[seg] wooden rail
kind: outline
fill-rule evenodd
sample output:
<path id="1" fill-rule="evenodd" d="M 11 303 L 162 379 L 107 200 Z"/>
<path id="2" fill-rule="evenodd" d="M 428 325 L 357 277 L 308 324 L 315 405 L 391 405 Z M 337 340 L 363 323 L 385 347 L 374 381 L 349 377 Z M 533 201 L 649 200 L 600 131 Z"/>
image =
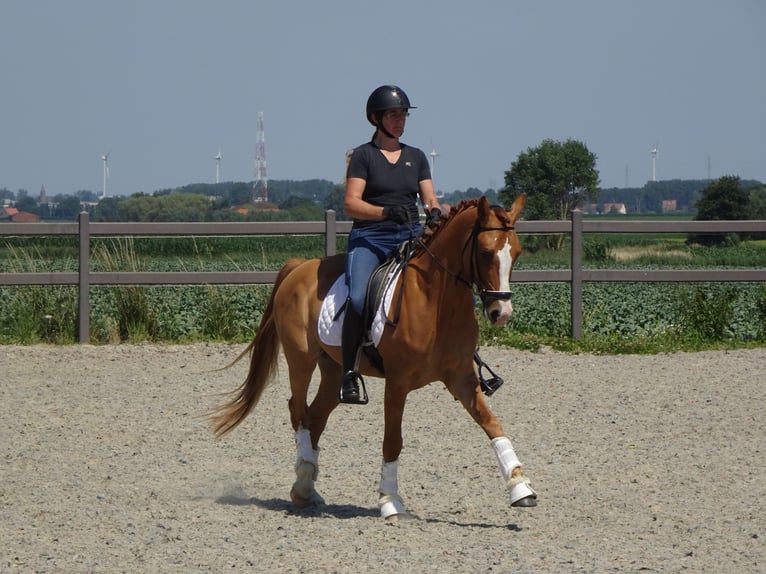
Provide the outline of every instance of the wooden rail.
<path id="1" fill-rule="evenodd" d="M 350 232 L 351 222 L 338 222 L 334 210 L 327 210 L 324 221 L 306 222 L 188 223 L 93 223 L 86 212 L 80 213 L 77 223 L 0 223 L 0 236 L 31 235 L 77 235 L 79 239 L 78 272 L 64 272 L 0 273 L 0 285 L 77 285 L 79 341 L 86 344 L 90 339 L 90 285 L 157 285 L 162 284 L 183 285 L 206 284 L 269 284 L 274 282 L 277 273 L 273 271 L 173 272 L 95 272 L 90 269 L 90 237 L 95 236 L 181 236 L 310 234 L 325 236 L 325 255 L 335 254 L 337 234 Z M 582 212 L 574 211 L 570 221 L 518 221 L 517 228 L 518 233 L 562 233 L 571 235 L 571 269 L 547 270 L 516 270 L 513 274 L 513 282 L 568 282 L 571 290 L 571 336 L 576 339 L 582 338 L 583 282 L 745 282 L 766 281 L 766 269 L 645 270 L 583 269 L 583 234 L 592 233 L 766 233 L 766 220 L 698 221 L 584 220 Z"/>

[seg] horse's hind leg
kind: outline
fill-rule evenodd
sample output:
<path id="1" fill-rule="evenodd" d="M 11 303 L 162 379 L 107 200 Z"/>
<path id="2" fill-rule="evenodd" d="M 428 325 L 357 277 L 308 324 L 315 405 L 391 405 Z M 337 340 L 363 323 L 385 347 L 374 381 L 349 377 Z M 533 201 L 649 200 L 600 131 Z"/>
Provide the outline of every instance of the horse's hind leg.
<path id="1" fill-rule="evenodd" d="M 290 368 L 290 377 L 293 394 L 290 400 L 291 419 L 294 428 L 297 456 L 295 469 L 297 477 L 291 491 L 291 497 L 294 504 L 299 507 L 325 503 L 314 486 L 318 477 L 319 442 L 331 413 L 338 405 L 338 388 L 341 380 L 342 368 L 323 352 L 318 359 L 321 378 L 317 392 L 309 407 L 307 403 L 308 388 L 312 374 L 303 369 Z"/>
<path id="2" fill-rule="evenodd" d="M 325 428 L 329 417 L 332 412 L 338 405 L 339 388 L 342 377 L 342 367 L 327 355 L 323 353 L 320 357 L 318 363 L 321 375 L 319 388 L 308 410 L 308 418 L 311 430 L 313 444 L 318 448 L 319 439 Z"/>
<path id="3" fill-rule="evenodd" d="M 316 490 L 315 485 L 319 470 L 318 462 L 319 456 L 319 449 L 312 448 L 309 430 L 300 427 L 295 433 L 296 453 L 296 463 L 295 467 L 296 479 L 291 489 L 290 496 L 294 505 L 300 508 L 312 505 L 322 505 L 325 501 Z"/>
<path id="4" fill-rule="evenodd" d="M 295 431 L 296 459 L 295 469 L 296 479 L 291 489 L 290 496 L 294 505 L 300 508 L 312 505 L 319 505 L 324 504 L 324 500 L 315 489 L 315 484 L 319 470 L 319 459 L 318 436 L 313 436 L 311 420 L 307 403 L 308 392 L 316 362 L 306 360 L 306 356 L 291 356 L 290 352 L 285 349 L 288 366 L 291 391 L 291 396 L 288 403 L 292 425 Z"/>

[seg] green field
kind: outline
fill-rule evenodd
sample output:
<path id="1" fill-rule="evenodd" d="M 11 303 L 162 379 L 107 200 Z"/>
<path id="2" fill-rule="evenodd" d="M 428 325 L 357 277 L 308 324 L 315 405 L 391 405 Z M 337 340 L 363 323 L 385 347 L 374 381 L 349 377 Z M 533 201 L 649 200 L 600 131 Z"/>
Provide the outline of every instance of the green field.
<path id="1" fill-rule="evenodd" d="M 605 352 L 638 352 L 761 345 L 766 341 L 766 286 L 752 283 L 585 283 L 583 340 L 573 342 L 569 337 L 569 286 L 563 283 L 514 283 L 513 288 L 514 317 L 508 327 L 495 330 L 482 322 L 482 343 L 534 348 L 546 345 L 563 349 Z M 271 286 L 95 286 L 91 292 L 91 335 L 93 342 L 146 341 L 184 342 L 202 340 L 248 341 L 254 334 Z M 276 270 L 291 256 L 318 257 L 324 252 L 323 236 L 262 236 L 256 237 L 94 238 L 92 242 L 92 269 L 109 271 Z M 766 241 L 745 241 L 736 246 L 709 248 L 686 245 L 684 235 L 620 235 L 587 235 L 584 246 L 586 268 L 644 269 L 766 268 Z M 73 343 L 76 339 L 76 287 L 65 286 L 0 287 L 0 343 Z M 77 270 L 77 245 L 74 237 L 23 237 L 5 238 L 0 246 L 0 272 Z M 526 250 L 517 264 L 517 269 L 557 269 L 570 267 L 567 245 L 562 251 Z M 539 238 L 521 236 L 522 244 L 540 244 Z M 337 251 L 345 251 L 345 237 L 338 237 Z"/>

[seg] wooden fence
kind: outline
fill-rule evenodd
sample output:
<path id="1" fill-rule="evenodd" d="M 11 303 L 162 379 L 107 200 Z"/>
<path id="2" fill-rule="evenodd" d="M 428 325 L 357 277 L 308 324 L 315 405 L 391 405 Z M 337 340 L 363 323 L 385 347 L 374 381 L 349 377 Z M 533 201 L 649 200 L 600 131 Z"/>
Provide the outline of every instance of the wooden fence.
<path id="1" fill-rule="evenodd" d="M 277 272 L 267 271 L 183 272 L 96 272 L 90 270 L 90 237 L 95 236 L 199 236 L 232 235 L 324 235 L 326 255 L 335 254 L 337 235 L 350 232 L 351 222 L 338 222 L 334 211 L 328 209 L 324 221 L 308 222 L 188 223 L 92 223 L 86 211 L 80 214 L 77 223 L 0 223 L 0 236 L 31 235 L 79 235 L 78 272 L 0 273 L 0 285 L 78 285 L 78 339 L 83 344 L 90 341 L 90 285 L 227 284 L 269 284 L 274 282 Z M 766 233 L 766 220 L 710 221 L 654 221 L 606 219 L 602 220 L 584 220 L 581 212 L 575 210 L 570 221 L 518 221 L 517 232 L 539 234 L 558 233 L 571 234 L 571 268 L 555 270 L 516 270 L 513 274 L 513 282 L 565 282 L 571 285 L 571 336 L 578 340 L 582 335 L 583 305 L 583 282 L 749 282 L 766 281 L 766 268 L 750 269 L 648 270 L 583 269 L 583 234 L 592 233 Z"/>

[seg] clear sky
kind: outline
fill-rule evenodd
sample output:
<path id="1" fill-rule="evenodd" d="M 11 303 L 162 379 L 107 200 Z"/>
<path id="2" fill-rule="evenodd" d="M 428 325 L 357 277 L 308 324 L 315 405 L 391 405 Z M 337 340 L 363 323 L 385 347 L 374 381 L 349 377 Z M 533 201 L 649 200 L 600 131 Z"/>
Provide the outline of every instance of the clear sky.
<path id="1" fill-rule="evenodd" d="M 442 191 L 503 187 L 504 173 L 521 152 L 546 140 L 580 139 L 596 156 L 603 187 L 642 187 L 652 176 L 651 150 L 656 146 L 656 179 L 699 179 L 732 175 L 766 182 L 766 8 L 764 0 L 392 0 L 381 2 L 354 0 L 0 0 L 0 187 L 37 194 L 43 184 L 50 195 L 102 189 L 102 155 L 109 152 L 108 194 L 129 194 L 215 180 L 215 155 L 221 150 L 221 181 L 254 181 L 258 113 L 263 111 L 268 178 L 342 180 L 345 150 L 369 139 L 372 131 L 363 114 L 367 95 L 380 84 L 396 83 L 406 91 L 415 107 L 402 140 L 427 152 L 437 151 L 434 179 Z"/>

